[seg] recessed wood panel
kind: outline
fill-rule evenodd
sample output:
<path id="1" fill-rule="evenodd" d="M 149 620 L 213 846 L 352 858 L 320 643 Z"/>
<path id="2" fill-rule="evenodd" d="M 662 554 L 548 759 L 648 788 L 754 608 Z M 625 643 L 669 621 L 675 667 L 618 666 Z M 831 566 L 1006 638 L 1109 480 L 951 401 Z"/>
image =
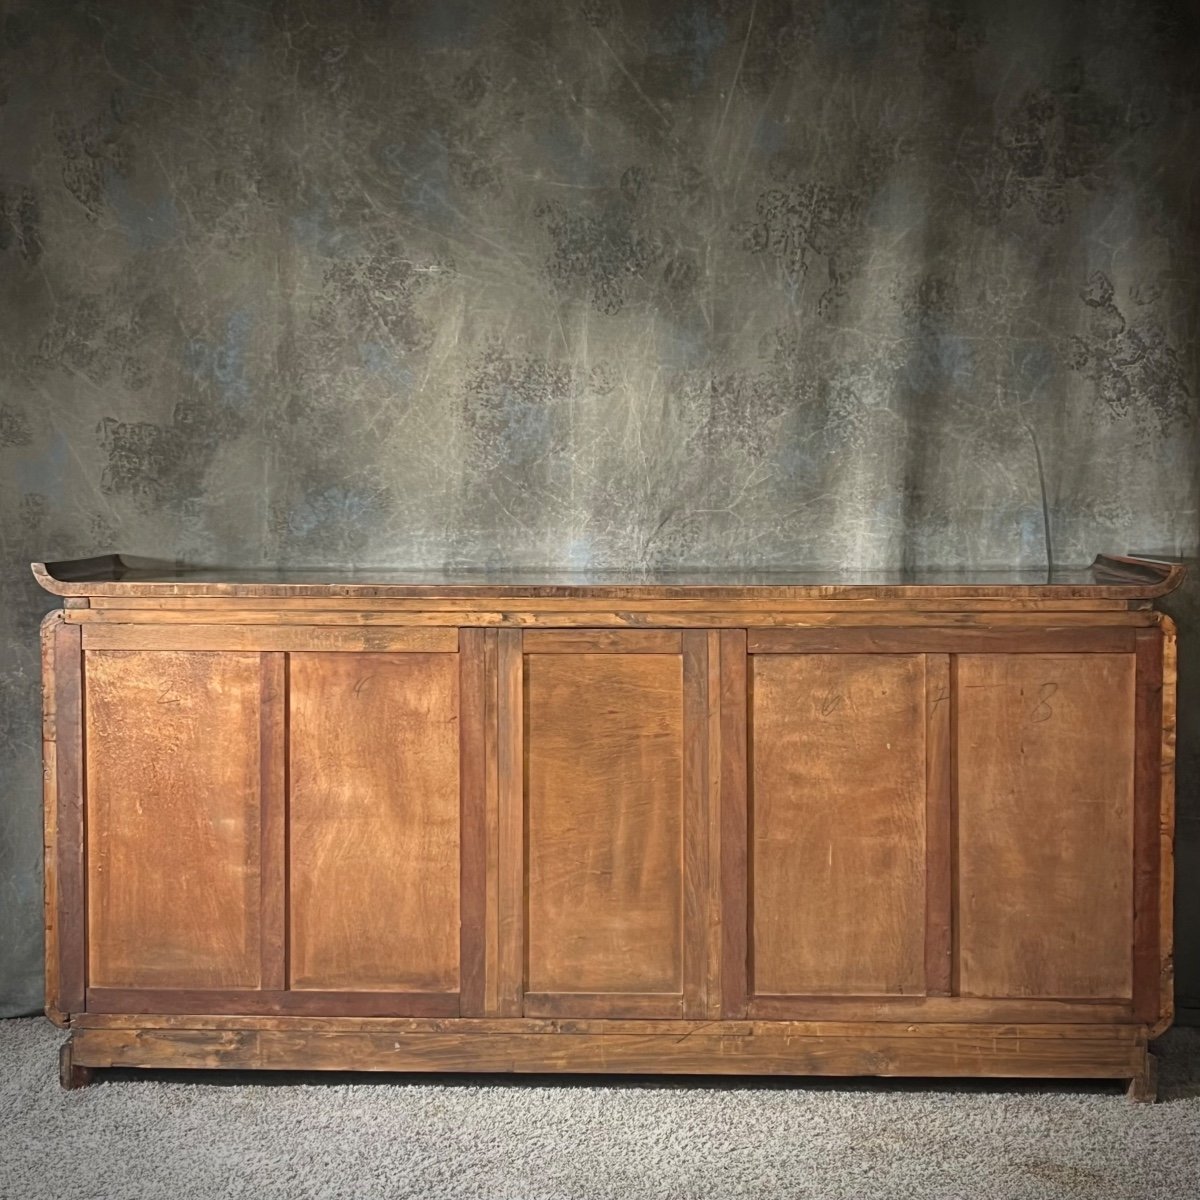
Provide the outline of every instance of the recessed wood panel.
<path id="1" fill-rule="evenodd" d="M 260 983 L 260 930 L 259 723 L 261 678 L 259 654 L 183 652 L 91 651 L 85 655 L 89 984 L 97 987 L 254 988 Z"/>
<path id="2" fill-rule="evenodd" d="M 1134 659 L 1132 655 L 1048 655 L 963 655 L 957 662 L 957 761 L 959 896 L 959 991 L 972 996 L 1123 998 L 1131 995 L 1133 894 Z"/>
<path id="3" fill-rule="evenodd" d="M 455 992 L 459 978 L 459 888 L 460 872 L 458 656 L 454 654 L 390 654 L 298 653 L 290 656 L 290 984 L 297 989 Z"/>
<path id="4" fill-rule="evenodd" d="M 605 653 L 532 654 L 525 659 L 528 873 L 527 988 L 530 993 L 682 993 L 683 816 L 683 673 L 680 655 Z"/>
<path id="5" fill-rule="evenodd" d="M 923 658 L 916 655 L 761 655 L 751 659 L 751 733 L 752 785 L 750 855 L 753 994 L 914 994 L 924 990 L 925 824 L 925 711 Z"/>

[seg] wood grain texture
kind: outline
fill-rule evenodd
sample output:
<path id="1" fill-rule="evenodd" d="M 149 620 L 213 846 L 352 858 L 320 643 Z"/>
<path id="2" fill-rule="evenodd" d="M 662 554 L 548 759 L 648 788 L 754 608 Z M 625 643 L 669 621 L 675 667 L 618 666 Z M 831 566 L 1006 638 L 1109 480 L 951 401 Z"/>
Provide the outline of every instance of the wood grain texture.
<path id="1" fill-rule="evenodd" d="M 261 695 L 259 712 L 260 816 L 260 982 L 264 989 L 280 990 L 286 987 L 287 971 L 287 824 L 287 756 L 287 658 L 283 653 L 265 653 L 260 656 Z"/>
<path id="2" fill-rule="evenodd" d="M 84 649 L 235 652 L 240 651 L 273 651 L 427 653 L 436 652 L 451 653 L 458 649 L 458 630 L 450 627 L 376 628 L 213 624 L 119 624 L 89 623 L 82 626 Z"/>
<path id="3" fill-rule="evenodd" d="M 503 630 L 497 635 L 498 693 L 498 771 L 496 903 L 497 951 L 494 967 L 495 981 L 495 1008 L 489 1008 L 489 1016 L 519 1016 L 525 984 L 526 867 L 524 782 L 525 778 L 524 665 L 520 631 Z"/>
<path id="4" fill-rule="evenodd" d="M 831 1020 L 716 1020 L 593 1018 L 505 1018 L 324 1016 L 308 1014 L 263 1015 L 194 1013 L 104 1013 L 92 1011 L 81 1014 L 72 1026 L 78 1029 L 179 1029 L 214 1030 L 263 1029 L 318 1032 L 435 1033 L 501 1033 L 523 1035 L 561 1032 L 599 1035 L 641 1033 L 662 1034 L 681 1038 L 687 1035 L 848 1038 L 878 1035 L 911 1038 L 933 1038 L 966 1034 L 972 1037 L 1002 1038 L 1099 1039 L 1119 1042 L 1130 1047 L 1146 1043 L 1145 1029 L 1133 1024 L 1062 1022 L 909 1021 L 893 1019 L 867 1021 Z"/>
<path id="5" fill-rule="evenodd" d="M 752 926 L 752 994 L 801 995 L 921 994 L 925 986 L 925 738 L 926 706 L 923 658 L 916 655 L 772 655 L 752 658 L 750 751 L 752 766 L 750 867 Z"/>
<path id="6" fill-rule="evenodd" d="M 926 761 L 925 866 L 925 992 L 929 995 L 949 995 L 953 989 L 955 843 L 954 794 L 954 666 L 950 655 L 929 655 L 925 657 Z"/>
<path id="7" fill-rule="evenodd" d="M 1133 898 L 1133 999 L 1135 1015 L 1152 1025 L 1160 1018 L 1162 1006 L 1160 992 L 1163 951 L 1160 936 L 1160 886 L 1161 858 L 1160 835 L 1163 762 L 1163 638 L 1160 630 L 1139 630 L 1137 634 L 1135 695 L 1136 746 L 1134 759 Z"/>
<path id="8" fill-rule="evenodd" d="M 750 654 L 833 654 L 976 653 L 997 652 L 1024 654 L 1053 652 L 1070 653 L 1132 653 L 1136 629 L 1120 625 L 1025 627 L 1018 626 L 886 627 L 877 622 L 861 627 L 798 629 L 750 629 L 747 648 Z"/>
<path id="9" fill-rule="evenodd" d="M 1107 1039 L 1035 1039 L 978 1037 L 968 1030 L 934 1039 L 880 1035 L 855 1038 L 675 1035 L 643 1034 L 509 1034 L 326 1032 L 273 1030 L 83 1029 L 72 1034 L 72 1061 L 80 1066 L 428 1071 L 744 1074 L 960 1077 L 964 1076 L 1128 1079 L 1144 1071 L 1144 1047 Z"/>
<path id="10" fill-rule="evenodd" d="M 708 843 L 709 797 L 708 758 L 708 639 L 705 631 L 689 631 L 682 635 L 683 715 L 682 800 L 683 838 L 683 865 L 682 1016 L 703 1017 L 707 1010 L 710 857 Z"/>
<path id="11" fill-rule="evenodd" d="M 88 988 L 87 1007 L 93 1013 L 193 1014 L 200 1013 L 271 1016 L 283 1014 L 301 1014 L 319 1016 L 385 1017 L 389 1016 L 458 1018 L 460 1005 L 457 993 L 448 991 L 428 992 L 411 989 L 391 991 L 381 989 L 259 990 L 173 988 L 169 989 L 131 988 Z"/>
<path id="12" fill-rule="evenodd" d="M 723 896 L 721 825 L 722 821 L 721 780 L 722 767 L 721 634 L 716 630 L 707 630 L 704 635 L 707 643 L 706 732 L 706 796 L 705 805 L 708 840 L 707 851 L 708 859 L 706 932 L 707 966 L 706 989 L 706 1016 L 713 1021 L 722 1016 Z"/>
<path id="13" fill-rule="evenodd" d="M 529 656 L 525 663 L 528 902 L 527 949 L 528 989 L 533 992 L 660 993 L 669 1009 L 683 986 L 683 673 L 680 655 L 601 653 Z"/>
<path id="14" fill-rule="evenodd" d="M 1134 660 L 1132 655 L 963 655 L 958 658 L 957 725 L 960 990 L 967 996 L 1130 997 L 1133 896 Z"/>
<path id="15" fill-rule="evenodd" d="M 87 956 L 87 839 L 85 794 L 83 657 L 78 629 L 57 621 L 49 626 L 53 661 L 53 699 L 54 791 L 49 800 L 53 808 L 52 827 L 55 865 L 46 885 L 53 889 L 54 914 L 46 952 L 55 956 L 48 979 L 48 1008 L 65 1016 L 83 1009 Z"/>
<path id="16" fill-rule="evenodd" d="M 1175 623 L 1167 614 L 1155 614 L 1159 617 L 1162 639 L 1161 742 L 1159 795 L 1158 799 L 1159 821 L 1158 833 L 1159 861 L 1158 933 L 1159 1013 L 1148 1031 L 1151 1038 L 1158 1037 L 1170 1027 L 1174 1017 L 1174 842 L 1176 822 L 1177 702 L 1177 633 Z"/>
<path id="17" fill-rule="evenodd" d="M 747 723 L 748 715 L 748 679 L 745 630 L 732 630 L 720 632 L 719 694 L 720 712 L 720 784 L 721 960 L 721 1016 L 727 1019 L 745 1017 L 750 980 L 749 890 L 748 763 Z"/>
<path id="18" fill-rule="evenodd" d="M 92 987 L 252 988 L 259 986 L 262 944 L 260 790 L 261 663 L 258 654 L 221 654 L 100 650 L 86 652 L 88 975 Z"/>
<path id="19" fill-rule="evenodd" d="M 460 877 L 461 883 L 460 916 L 460 1013 L 480 1017 L 485 1011 L 485 984 L 487 924 L 487 768 L 486 723 L 487 719 L 486 630 L 463 629 L 460 636 L 459 673 L 460 716 L 459 768 L 460 784 Z"/>
<path id="20" fill-rule="evenodd" d="M 460 876 L 459 709 L 458 655 L 451 654 L 296 654 L 290 662 L 290 986 L 303 989 L 456 992 L 459 985 Z"/>
<path id="21" fill-rule="evenodd" d="M 617 653 L 680 654 L 682 649 L 682 633 L 664 630 L 615 630 L 546 631 L 534 630 L 523 636 L 523 649 L 525 654 L 546 653 L 564 654 L 569 653 L 595 654 L 608 652 Z"/>

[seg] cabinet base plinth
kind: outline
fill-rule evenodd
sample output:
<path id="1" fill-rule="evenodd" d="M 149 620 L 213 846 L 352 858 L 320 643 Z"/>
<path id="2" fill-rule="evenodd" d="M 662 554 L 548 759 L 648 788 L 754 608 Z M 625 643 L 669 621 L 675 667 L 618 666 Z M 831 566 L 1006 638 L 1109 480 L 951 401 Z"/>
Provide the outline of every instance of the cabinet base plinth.
<path id="1" fill-rule="evenodd" d="M 1002 1030 L 942 1025 L 926 1031 L 914 1025 L 842 1027 L 835 1033 L 776 1033 L 756 1023 L 695 1023 L 693 1029 L 638 1031 L 636 1022 L 603 1022 L 604 1032 L 561 1031 L 546 1031 L 544 1021 L 525 1031 L 520 1021 L 472 1022 L 476 1029 L 458 1030 L 451 1021 L 439 1022 L 442 1028 L 414 1031 L 402 1022 L 359 1020 L 339 1029 L 337 1019 L 290 1029 L 286 1020 L 274 1019 L 256 1027 L 243 1018 L 233 1026 L 182 1027 L 178 1016 L 161 1024 L 77 1028 L 64 1049 L 64 1086 L 82 1086 L 93 1067 L 431 1072 L 868 1076 L 1134 1079 L 1129 1094 L 1143 1100 L 1152 1094 L 1153 1060 L 1146 1053 L 1144 1031 L 1136 1027 L 1006 1027 Z"/>

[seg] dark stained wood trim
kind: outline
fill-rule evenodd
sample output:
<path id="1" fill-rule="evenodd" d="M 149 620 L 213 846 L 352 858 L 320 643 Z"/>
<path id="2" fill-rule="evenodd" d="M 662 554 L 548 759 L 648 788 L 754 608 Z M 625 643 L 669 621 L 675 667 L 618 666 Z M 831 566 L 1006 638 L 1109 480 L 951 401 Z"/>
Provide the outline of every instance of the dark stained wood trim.
<path id="1" fill-rule="evenodd" d="M 745 1017 L 750 978 L 749 948 L 749 901 L 752 888 L 749 866 L 748 772 L 747 733 L 749 683 L 747 667 L 745 630 L 728 630 L 720 633 L 721 776 L 720 780 L 722 912 L 722 995 L 721 1016 L 727 1019 Z"/>
<path id="2" fill-rule="evenodd" d="M 498 633 L 498 770 L 499 784 L 497 905 L 498 909 L 497 1006 L 494 1016 L 520 1016 L 525 977 L 526 880 L 527 876 L 525 825 L 524 669 L 521 631 L 503 630 Z"/>
<path id="3" fill-rule="evenodd" d="M 928 627 L 839 627 L 796 629 L 750 629 L 748 637 L 748 653 L 918 653 L 935 654 L 974 653 L 1133 653 L 1138 628 L 1118 626 L 1051 627 Z"/>
<path id="4" fill-rule="evenodd" d="M 286 991 L 255 990 L 154 989 L 92 988 L 86 993 L 89 1011 L 100 1013 L 202 1013 L 269 1016 L 279 1014 L 346 1016 L 398 1016 L 453 1017 L 458 1016 L 460 1004 L 458 993 L 290 990 Z"/>
<path id="5" fill-rule="evenodd" d="M 485 1011 L 485 963 L 487 867 L 487 806 L 485 630 L 466 627 L 460 631 L 459 731 L 460 735 L 460 1000 L 462 1016 L 482 1016 Z"/>
<path id="6" fill-rule="evenodd" d="M 680 1018 L 683 1014 L 687 1002 L 682 994 L 637 993 L 603 993 L 527 992 L 524 997 L 524 1016 L 532 1018 Z"/>
<path id="7" fill-rule="evenodd" d="M 953 891 L 952 868 L 952 782 L 951 769 L 953 697 L 951 687 L 951 661 L 949 655 L 938 654 L 925 656 L 926 750 L 926 868 L 925 964 L 926 994 L 935 996 L 950 995 L 952 982 Z"/>
<path id="8" fill-rule="evenodd" d="M 57 882 L 58 1008 L 68 1015 L 84 1010 L 87 959 L 86 906 L 86 810 L 84 662 L 79 627 L 63 623 L 54 626 L 54 668 L 57 796 L 56 800 Z"/>
<path id="9" fill-rule="evenodd" d="M 681 654 L 683 635 L 677 631 L 651 629 L 647 630 L 633 630 L 586 629 L 575 631 L 532 630 L 524 635 L 523 643 L 524 653 L 614 653 Z"/>
<path id="10" fill-rule="evenodd" d="M 1145 1071 L 1145 1045 L 1106 1038 L 994 1038 L 967 1028 L 935 1038 L 911 1037 L 885 1030 L 858 1038 L 806 1036 L 671 1034 L 480 1033 L 324 1032 L 265 1029 L 161 1029 L 149 1034 L 139 1030 L 88 1028 L 72 1034 L 72 1062 L 79 1067 L 202 1068 L 440 1071 L 818 1075 L 851 1076 L 1013 1077 L 1134 1079 Z"/>
<path id="11" fill-rule="evenodd" d="M 706 1015 L 707 1005 L 706 985 L 708 958 L 708 768 L 707 745 L 708 717 L 708 640 L 705 631 L 688 631 L 682 635 L 683 709 L 683 931 L 682 946 L 683 1016 L 699 1018 Z"/>
<path id="12" fill-rule="evenodd" d="M 1153 1025 L 1160 1015 L 1161 998 L 1159 994 L 1161 959 L 1159 928 L 1160 818 L 1162 778 L 1163 680 L 1163 636 L 1159 629 L 1137 631 L 1135 702 L 1134 816 L 1133 963 L 1133 1006 L 1137 1018 Z"/>
<path id="13" fill-rule="evenodd" d="M 287 655 L 278 651 L 260 654 L 261 683 L 259 735 L 260 782 L 260 986 L 269 990 L 284 990 L 288 981 L 287 880 L 288 846 L 287 782 L 288 762 L 287 729 Z"/>

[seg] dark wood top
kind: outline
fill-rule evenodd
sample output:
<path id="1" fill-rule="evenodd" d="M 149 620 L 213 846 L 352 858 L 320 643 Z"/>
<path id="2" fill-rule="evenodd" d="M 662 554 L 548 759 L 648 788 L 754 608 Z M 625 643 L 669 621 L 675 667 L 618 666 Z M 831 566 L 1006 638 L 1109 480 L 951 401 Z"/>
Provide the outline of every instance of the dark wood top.
<path id="1" fill-rule="evenodd" d="M 1033 570 L 940 570 L 890 571 L 694 569 L 646 572 L 617 571 L 571 572 L 548 570 L 460 570 L 378 568 L 298 569 L 197 567 L 118 555 L 31 565 L 42 588 L 58 596 L 138 597 L 317 598 L 323 597 L 512 599 L 551 598 L 592 600 L 671 599 L 753 600 L 994 598 L 999 599 L 1102 599 L 1143 600 L 1165 595 L 1180 584 L 1185 570 L 1178 563 L 1125 556 L 1099 556 L 1089 566 Z"/>

